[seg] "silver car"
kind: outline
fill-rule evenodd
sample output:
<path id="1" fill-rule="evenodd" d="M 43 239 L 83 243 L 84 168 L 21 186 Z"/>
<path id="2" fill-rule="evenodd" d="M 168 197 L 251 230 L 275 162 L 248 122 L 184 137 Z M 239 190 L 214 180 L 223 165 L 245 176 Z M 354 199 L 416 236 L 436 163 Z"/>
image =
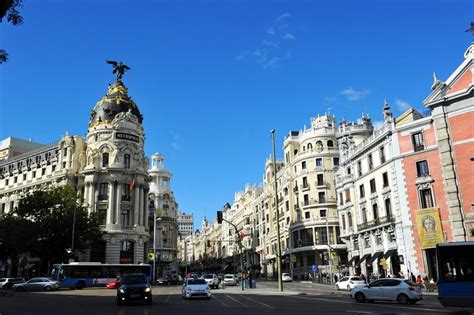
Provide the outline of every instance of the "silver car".
<path id="1" fill-rule="evenodd" d="M 52 278 L 40 277 L 36 277 L 38 278 L 33 278 L 28 281 L 24 283 L 20 283 L 16 284 L 13 285 L 12 289 L 19 292 L 24 291 L 49 291 L 54 290 L 59 288 L 60 284 L 60 282 L 50 279 Z"/>
<path id="2" fill-rule="evenodd" d="M 355 299 L 358 302 L 372 301 L 376 300 L 393 301 L 397 301 L 401 304 L 405 304 L 409 303 L 414 304 L 423 298 L 420 287 L 411 281 L 403 279 L 388 278 L 386 279 L 382 279 L 376 280 L 367 285 L 356 285 L 351 291 L 351 297 Z"/>

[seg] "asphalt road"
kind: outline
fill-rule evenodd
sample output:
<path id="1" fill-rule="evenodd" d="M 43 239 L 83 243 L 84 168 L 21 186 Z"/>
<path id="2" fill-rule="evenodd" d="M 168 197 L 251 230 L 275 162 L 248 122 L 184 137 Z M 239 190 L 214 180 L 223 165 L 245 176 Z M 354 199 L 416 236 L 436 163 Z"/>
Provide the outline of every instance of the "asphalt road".
<path id="1" fill-rule="evenodd" d="M 435 296 L 425 296 L 424 300 L 415 305 L 400 305 L 396 303 L 381 302 L 371 303 L 357 303 L 350 299 L 347 292 L 333 290 L 329 287 L 295 283 L 285 285 L 285 290 L 282 294 L 276 290 L 276 283 L 259 283 L 257 289 L 248 289 L 242 292 L 240 287 L 226 287 L 225 290 L 220 289 L 212 290 L 214 296 L 209 300 L 184 300 L 180 294 L 181 286 L 159 287 L 153 288 L 153 305 L 149 306 L 138 304 L 122 306 L 117 306 L 115 302 L 115 290 L 105 289 L 94 289 L 74 290 L 64 289 L 53 292 L 37 292 L 15 293 L 0 297 L 0 315 L 25 314 L 75 314 L 82 315 L 105 314 L 140 314 L 144 315 L 159 314 L 237 314 L 241 315 L 252 314 L 399 314 L 474 314 L 474 310 L 468 309 L 445 308 L 440 305 Z"/>

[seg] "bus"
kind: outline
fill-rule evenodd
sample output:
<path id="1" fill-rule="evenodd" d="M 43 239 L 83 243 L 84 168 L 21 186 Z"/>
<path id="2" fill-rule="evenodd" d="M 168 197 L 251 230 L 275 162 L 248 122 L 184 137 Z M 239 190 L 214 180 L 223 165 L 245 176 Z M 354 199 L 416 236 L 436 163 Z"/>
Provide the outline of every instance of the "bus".
<path id="1" fill-rule="evenodd" d="M 144 274 L 149 282 L 151 281 L 151 273 L 152 267 L 148 264 L 106 264 L 90 262 L 86 263 L 54 264 L 51 274 L 51 278 L 60 282 L 62 287 L 77 289 L 81 289 L 85 287 L 106 286 L 108 282 L 117 278 L 124 274 L 135 273 L 140 273 Z"/>
<path id="2" fill-rule="evenodd" d="M 436 252 L 437 256 L 438 282 L 438 298 L 443 306 L 474 307 L 474 242 L 456 242 L 452 243 L 443 243 L 437 244 Z"/>

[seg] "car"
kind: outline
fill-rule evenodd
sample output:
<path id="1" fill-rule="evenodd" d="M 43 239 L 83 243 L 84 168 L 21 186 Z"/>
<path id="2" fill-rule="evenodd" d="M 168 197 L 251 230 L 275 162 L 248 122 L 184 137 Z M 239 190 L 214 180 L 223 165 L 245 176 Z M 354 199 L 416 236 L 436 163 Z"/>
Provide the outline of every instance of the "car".
<path id="1" fill-rule="evenodd" d="M 0 289 L 8 290 L 11 289 L 14 284 L 20 283 L 24 283 L 26 279 L 22 278 L 1 278 L 0 281 Z"/>
<path id="2" fill-rule="evenodd" d="M 152 303 L 152 292 L 151 287 L 146 278 L 144 274 L 138 273 L 133 274 L 128 274 L 122 275 L 120 281 L 120 285 L 117 289 L 117 305 L 121 305 L 124 303 L 131 301 L 142 301 L 149 305 L 153 304 Z"/>
<path id="3" fill-rule="evenodd" d="M 182 297 L 186 299 L 190 298 L 199 297 L 210 299 L 211 295 L 210 289 L 208 284 L 206 280 L 205 279 L 201 279 L 187 278 L 183 284 L 182 289 Z"/>
<path id="4" fill-rule="evenodd" d="M 344 276 L 336 282 L 335 287 L 338 290 L 342 290 L 346 289 L 349 291 L 354 288 L 355 285 L 364 285 L 365 281 L 360 277 L 356 276 Z"/>
<path id="5" fill-rule="evenodd" d="M 23 283 L 17 283 L 12 286 L 12 289 L 19 292 L 26 291 L 42 291 L 40 290 L 48 291 L 55 290 L 59 288 L 61 283 L 50 278 L 44 277 L 37 277 L 30 279 L 30 280 Z"/>
<path id="6" fill-rule="evenodd" d="M 220 282 L 216 274 L 205 274 L 200 278 L 205 280 L 207 280 L 206 281 L 210 288 L 211 288 L 215 289 L 219 287 L 219 282 Z"/>
<path id="7" fill-rule="evenodd" d="M 237 282 L 235 276 L 232 274 L 226 274 L 224 275 L 224 279 L 223 281 L 224 285 L 229 285 L 236 286 L 237 284 Z"/>
<path id="8" fill-rule="evenodd" d="M 166 276 L 162 276 L 164 277 L 161 277 L 156 280 L 156 284 L 159 285 L 169 285 L 169 278 Z"/>
<path id="9" fill-rule="evenodd" d="M 118 278 L 116 279 L 115 279 L 108 281 L 106 287 L 110 289 L 117 289 L 117 288 L 120 284 L 120 279 Z"/>
<path id="10" fill-rule="evenodd" d="M 291 273 L 282 273 L 282 281 L 285 282 L 292 282 L 292 278 L 290 274 Z"/>
<path id="11" fill-rule="evenodd" d="M 397 301 L 401 304 L 407 304 L 409 303 L 414 304 L 423 298 L 423 296 L 420 287 L 411 281 L 403 279 L 388 278 L 386 279 L 381 279 L 373 281 L 367 285 L 355 285 L 350 294 L 357 302 L 361 303 L 367 301 L 381 300 L 386 301 Z"/>
<path id="12" fill-rule="evenodd" d="M 180 275 L 174 274 L 170 276 L 169 283 L 173 285 L 181 285 L 183 283 L 183 279 Z"/>

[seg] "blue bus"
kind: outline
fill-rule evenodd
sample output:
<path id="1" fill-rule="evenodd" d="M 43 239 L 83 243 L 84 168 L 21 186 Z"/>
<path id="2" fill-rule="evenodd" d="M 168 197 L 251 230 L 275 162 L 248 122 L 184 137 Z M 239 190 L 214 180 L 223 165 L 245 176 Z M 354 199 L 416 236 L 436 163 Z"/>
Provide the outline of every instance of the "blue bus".
<path id="1" fill-rule="evenodd" d="M 443 306 L 474 307 L 474 242 L 456 242 L 452 243 L 442 243 L 438 244 L 436 249 L 437 255 L 438 277 L 438 298 Z"/>
<path id="2" fill-rule="evenodd" d="M 149 282 L 151 281 L 151 274 L 152 267 L 148 264 L 106 264 L 90 262 L 91 263 L 81 263 L 59 264 L 54 264 L 51 274 L 51 278 L 61 282 L 61 287 L 77 289 L 81 289 L 85 287 L 103 286 L 105 287 L 109 281 L 114 280 L 124 274 L 135 273 L 143 273 Z"/>

